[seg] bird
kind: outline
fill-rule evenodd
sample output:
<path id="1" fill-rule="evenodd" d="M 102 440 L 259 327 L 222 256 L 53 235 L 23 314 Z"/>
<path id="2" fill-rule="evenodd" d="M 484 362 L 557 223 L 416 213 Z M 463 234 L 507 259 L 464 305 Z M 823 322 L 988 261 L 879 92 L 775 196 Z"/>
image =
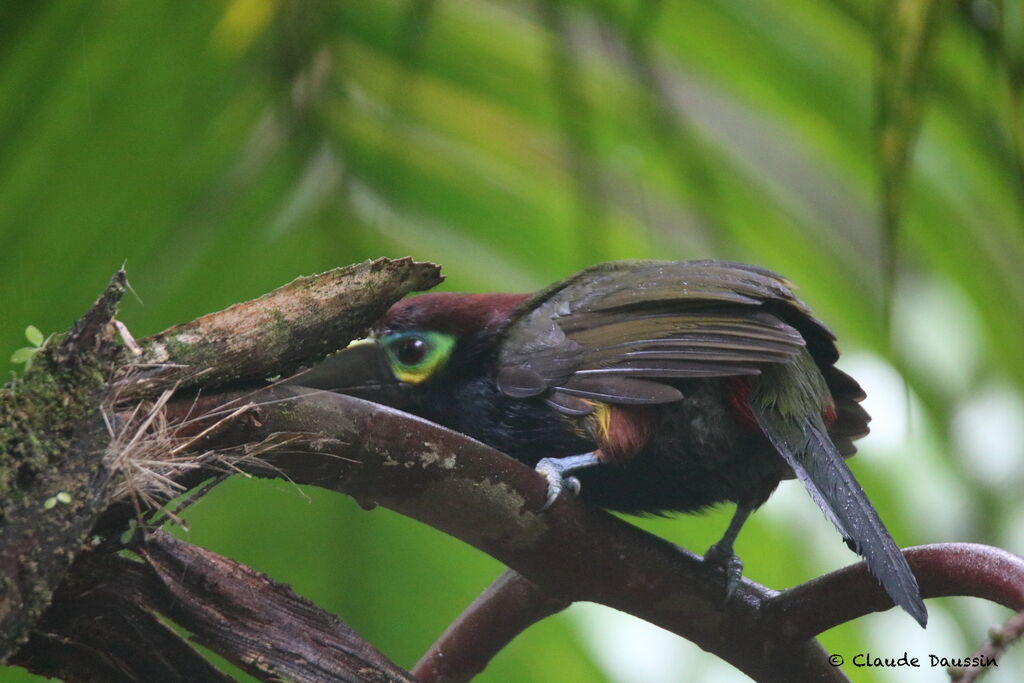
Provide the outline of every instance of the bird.
<path id="1" fill-rule="evenodd" d="M 784 479 L 797 478 L 853 551 L 858 553 L 891 599 L 925 628 L 928 616 L 913 571 L 845 462 L 856 450 L 853 442 L 868 433 L 869 416 L 860 404 L 866 396 L 857 381 L 837 367 L 836 337 L 794 293 L 794 286 L 780 275 L 758 266 L 717 260 L 676 261 L 628 260 L 596 264 L 533 294 L 428 292 L 398 300 L 366 337 L 288 382 L 353 394 L 393 406 L 468 435 L 536 469 L 548 480 L 547 508 L 567 489 L 603 508 L 635 515 L 695 514 L 722 503 L 735 502 L 735 512 L 722 538 L 705 553 L 703 561 L 723 575 L 727 600 L 739 583 L 744 566 L 732 548 L 743 524 Z"/>

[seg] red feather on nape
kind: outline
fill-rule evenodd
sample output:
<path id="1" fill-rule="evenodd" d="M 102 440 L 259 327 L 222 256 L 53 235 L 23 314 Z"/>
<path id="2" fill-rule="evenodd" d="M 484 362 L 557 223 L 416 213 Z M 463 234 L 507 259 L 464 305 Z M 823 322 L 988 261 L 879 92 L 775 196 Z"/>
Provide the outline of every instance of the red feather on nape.
<path id="1" fill-rule="evenodd" d="M 498 329 L 529 295 L 501 293 L 471 294 L 440 292 L 433 292 L 403 299 L 393 305 L 381 320 L 380 327 L 386 331 L 421 329 L 432 330 L 459 336 L 470 333 Z"/>

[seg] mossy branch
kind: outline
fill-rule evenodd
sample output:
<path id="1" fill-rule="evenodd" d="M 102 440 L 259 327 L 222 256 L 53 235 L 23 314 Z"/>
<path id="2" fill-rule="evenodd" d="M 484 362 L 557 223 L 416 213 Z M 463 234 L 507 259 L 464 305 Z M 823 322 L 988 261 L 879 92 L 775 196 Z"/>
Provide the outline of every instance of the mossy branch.
<path id="1" fill-rule="evenodd" d="M 150 398 L 165 403 L 174 389 L 211 388 L 239 382 L 265 383 L 265 378 L 316 362 L 366 330 L 392 303 L 411 290 L 429 288 L 442 280 L 437 266 L 405 259 L 380 259 L 297 280 L 264 296 L 203 317 L 136 343 L 115 315 L 126 287 L 126 273 L 119 271 L 96 302 L 66 335 L 54 335 L 40 350 L 23 376 L 0 388 L 0 660 L 7 661 L 36 628 L 75 559 L 103 541 L 94 535 L 99 519 L 110 519 L 110 511 L 126 504 L 133 510 L 157 499 L 140 495 L 155 481 L 164 494 L 188 487 L 187 476 L 167 477 L 168 473 L 182 475 L 206 464 L 201 454 L 176 452 L 170 442 L 152 443 L 149 439 L 164 423 Z M 158 453 L 165 457 L 152 469 L 130 455 Z M 115 537 L 127 527 L 105 529 Z M 118 412 L 129 401 L 137 409 Z"/>
<path id="2" fill-rule="evenodd" d="M 96 302 L 65 336 L 51 338 L 38 353 L 23 377 L 0 389 L 0 595 L 0 662 L 7 658 L 22 643 L 51 600 L 52 596 L 100 513 L 107 507 L 113 480 L 103 458 L 107 435 L 101 413 L 108 382 L 117 355 L 112 323 L 125 288 L 125 273 L 119 270 Z"/>

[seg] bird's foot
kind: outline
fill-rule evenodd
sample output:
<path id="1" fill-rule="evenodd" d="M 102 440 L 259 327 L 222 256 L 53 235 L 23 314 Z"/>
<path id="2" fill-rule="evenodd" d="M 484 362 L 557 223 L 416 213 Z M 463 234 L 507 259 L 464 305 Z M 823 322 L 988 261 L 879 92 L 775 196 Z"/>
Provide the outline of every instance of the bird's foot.
<path id="1" fill-rule="evenodd" d="M 600 460 L 596 453 L 588 453 L 580 455 L 560 458 L 542 458 L 535 467 L 536 471 L 544 476 L 548 483 L 548 488 L 546 500 L 541 510 L 547 510 L 567 487 L 574 495 L 578 495 L 581 488 L 580 480 L 573 476 L 567 476 L 570 472 L 598 464 Z"/>
<path id="2" fill-rule="evenodd" d="M 550 458 L 544 458 L 539 461 L 535 469 L 547 479 L 548 485 L 547 497 L 542 509 L 546 510 L 551 506 L 565 488 L 571 490 L 577 496 L 581 487 L 579 480 L 573 476 L 565 476 L 566 468 L 560 463 L 560 459 Z"/>
<path id="3" fill-rule="evenodd" d="M 704 556 L 703 561 L 706 566 L 714 572 L 721 575 L 724 583 L 724 595 L 723 604 L 728 603 L 735 592 L 741 581 L 744 566 L 742 561 L 734 552 L 731 545 L 724 545 L 717 543 L 710 547 Z"/>

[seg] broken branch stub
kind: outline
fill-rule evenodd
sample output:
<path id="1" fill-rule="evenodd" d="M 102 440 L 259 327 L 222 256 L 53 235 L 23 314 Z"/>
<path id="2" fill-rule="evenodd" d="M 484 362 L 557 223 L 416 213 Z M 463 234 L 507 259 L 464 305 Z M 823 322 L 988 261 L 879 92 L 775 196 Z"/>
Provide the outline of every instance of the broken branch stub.
<path id="1" fill-rule="evenodd" d="M 396 259 L 382 258 L 295 280 L 259 298 L 236 304 L 138 341 L 143 352 L 125 366 L 119 379 L 120 399 L 146 398 L 170 387 L 187 388 L 198 386 L 208 389 L 249 380 L 262 380 L 273 375 L 287 375 L 340 349 L 367 330 L 395 302 L 409 292 L 428 289 L 443 281 L 438 265 L 417 261 L 408 258 Z"/>
<path id="2" fill-rule="evenodd" d="M 0 389 L 0 663 L 22 643 L 45 608 L 100 513 L 107 506 L 113 487 L 112 473 L 103 458 L 109 438 L 100 412 L 117 352 L 111 323 L 126 286 L 124 271 L 117 272 L 96 302 L 65 336 L 48 339 L 25 374 Z"/>
<path id="3" fill-rule="evenodd" d="M 163 531 L 155 531 L 135 548 L 146 561 L 145 568 L 156 603 L 161 611 L 192 633 L 194 639 L 220 654 L 255 677 L 310 683 L 327 680 L 366 683 L 413 683 L 414 679 L 393 663 L 339 619 L 297 595 L 287 586 L 235 561 L 176 539 Z"/>
<path id="4" fill-rule="evenodd" d="M 39 675 L 67 681 L 201 681 L 205 683 L 232 683 L 234 679 L 221 672 L 166 622 L 157 610 L 156 583 L 147 575 L 144 563 L 116 554 L 83 553 L 69 571 L 68 577 L 54 594 L 54 601 L 34 628 L 28 641 L 8 662 Z"/>

